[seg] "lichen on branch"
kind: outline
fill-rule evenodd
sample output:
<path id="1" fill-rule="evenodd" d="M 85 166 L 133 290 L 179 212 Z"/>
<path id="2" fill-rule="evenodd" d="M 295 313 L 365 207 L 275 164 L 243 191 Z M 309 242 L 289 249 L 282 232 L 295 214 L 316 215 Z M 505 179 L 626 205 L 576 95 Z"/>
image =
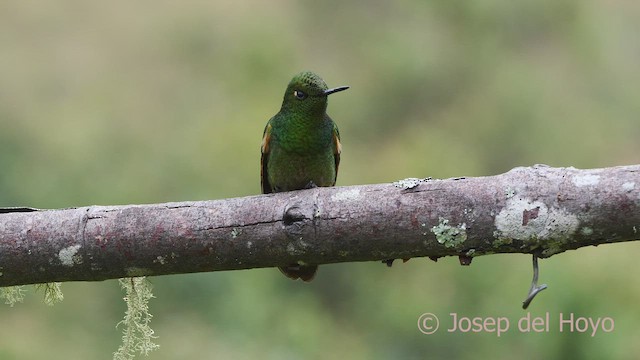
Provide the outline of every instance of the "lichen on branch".
<path id="1" fill-rule="evenodd" d="M 119 283 L 125 291 L 125 295 L 124 299 L 127 305 L 124 319 L 115 327 L 122 326 L 123 330 L 122 344 L 114 354 L 113 360 L 130 360 L 134 358 L 136 353 L 146 355 L 160 346 L 152 342 L 155 337 L 154 332 L 149 325 L 152 317 L 149 311 L 148 301 L 154 297 L 152 293 L 152 284 L 144 277 L 136 277 L 119 279 Z"/>

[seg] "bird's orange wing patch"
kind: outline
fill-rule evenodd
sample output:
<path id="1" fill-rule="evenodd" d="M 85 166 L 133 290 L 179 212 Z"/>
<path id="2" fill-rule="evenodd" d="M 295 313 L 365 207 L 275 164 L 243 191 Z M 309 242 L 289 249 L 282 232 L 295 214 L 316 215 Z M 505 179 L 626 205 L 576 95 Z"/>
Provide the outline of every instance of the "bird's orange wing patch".
<path id="1" fill-rule="evenodd" d="M 333 183 L 335 186 L 340 160 L 340 156 L 342 149 L 339 131 L 336 125 L 334 123 L 333 132 L 334 157 L 335 163 L 335 177 Z"/>
<path id="2" fill-rule="evenodd" d="M 269 151 L 269 144 L 271 136 L 271 131 L 272 127 L 269 121 L 266 126 L 263 133 L 263 137 L 261 145 L 261 150 L 262 154 L 268 153 Z"/>
<path id="3" fill-rule="evenodd" d="M 272 191 L 271 186 L 268 180 L 268 172 L 267 168 L 269 153 L 269 145 L 271 137 L 271 124 L 269 121 L 266 126 L 264 131 L 263 136 L 261 147 L 261 187 L 263 193 L 271 193 Z"/>

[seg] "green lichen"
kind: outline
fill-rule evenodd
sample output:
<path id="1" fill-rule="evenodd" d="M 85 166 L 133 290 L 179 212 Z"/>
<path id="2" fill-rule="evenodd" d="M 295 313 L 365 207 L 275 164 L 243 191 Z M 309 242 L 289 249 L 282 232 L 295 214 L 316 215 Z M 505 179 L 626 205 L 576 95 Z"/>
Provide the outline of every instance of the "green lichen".
<path id="1" fill-rule="evenodd" d="M 44 294 L 44 303 L 50 306 L 63 300 L 63 294 L 61 290 L 61 282 L 55 282 L 53 283 L 35 284 L 36 290 L 43 290 Z M 18 286 L 13 286 L 0 288 L 0 299 L 4 299 L 5 303 L 13 307 L 16 303 L 23 302 L 26 291 L 26 287 L 22 285 Z"/>
<path id="2" fill-rule="evenodd" d="M 63 294 L 61 290 L 61 282 L 54 282 L 52 283 L 37 284 L 36 287 L 37 290 L 43 290 L 44 294 L 44 301 L 46 305 L 51 306 L 55 305 L 57 303 L 61 302 L 64 298 Z"/>
<path id="3" fill-rule="evenodd" d="M 25 286 L 11 286 L 7 287 L 0 288 L 0 299 L 4 299 L 6 305 L 13 307 L 16 303 L 23 302 L 25 294 Z"/>
<path id="4" fill-rule="evenodd" d="M 497 237 L 493 242 L 492 244 L 494 248 L 498 248 L 503 246 L 505 245 L 509 245 L 513 243 L 513 239 L 505 237 L 501 237 L 497 236 Z M 494 236 L 496 235 L 494 232 Z"/>
<path id="5" fill-rule="evenodd" d="M 431 228 L 431 232 L 436 236 L 436 240 L 441 244 L 448 248 L 455 247 L 463 243 L 467 239 L 466 226 L 465 222 L 456 226 L 452 226 L 448 225 L 449 220 L 445 219 L 441 217 L 438 225 Z"/>
<path id="6" fill-rule="evenodd" d="M 237 238 L 242 232 L 241 228 L 240 230 L 234 227 L 231 232 L 231 235 L 233 239 Z"/>
<path id="7" fill-rule="evenodd" d="M 117 326 L 123 325 L 123 343 L 114 354 L 113 360 L 129 360 L 134 359 L 136 352 L 146 356 L 151 351 L 160 346 L 152 342 L 155 337 L 154 332 L 149 326 L 152 316 L 149 312 L 148 302 L 153 296 L 151 283 L 144 277 L 119 279 L 119 282 L 126 294 L 124 298 L 127 305 L 124 319 Z"/>
<path id="8" fill-rule="evenodd" d="M 549 239 L 551 240 L 547 240 L 544 244 L 544 248 L 541 253 L 543 258 L 544 257 L 550 257 L 550 256 L 561 252 L 566 251 L 566 241 L 563 239 Z"/>

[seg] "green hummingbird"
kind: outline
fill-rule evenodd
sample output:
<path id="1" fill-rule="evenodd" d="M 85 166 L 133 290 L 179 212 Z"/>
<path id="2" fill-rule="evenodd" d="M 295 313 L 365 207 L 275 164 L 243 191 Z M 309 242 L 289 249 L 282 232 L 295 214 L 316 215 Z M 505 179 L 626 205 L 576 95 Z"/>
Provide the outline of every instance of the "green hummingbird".
<path id="1" fill-rule="evenodd" d="M 326 187 L 335 185 L 340 160 L 341 146 L 338 128 L 326 112 L 328 95 L 348 89 L 348 85 L 329 89 L 323 79 L 313 72 L 305 71 L 294 76 L 287 87 L 280 111 L 268 121 L 265 127 L 261 147 L 261 185 L 263 194 L 270 193 L 306 189 L 319 186 Z M 318 265 L 293 264 L 279 268 L 284 275 L 294 280 L 299 278 L 307 282 L 312 280 L 317 270 Z"/>

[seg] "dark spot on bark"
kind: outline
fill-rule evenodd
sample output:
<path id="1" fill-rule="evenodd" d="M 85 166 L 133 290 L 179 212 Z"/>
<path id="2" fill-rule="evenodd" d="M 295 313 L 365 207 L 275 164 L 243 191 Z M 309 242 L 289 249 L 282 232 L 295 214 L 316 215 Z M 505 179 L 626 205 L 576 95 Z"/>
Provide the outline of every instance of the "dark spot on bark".
<path id="1" fill-rule="evenodd" d="M 525 226 L 529 223 L 530 220 L 533 220 L 537 218 L 539 213 L 540 207 L 536 207 L 536 208 L 529 210 L 524 210 L 523 212 L 523 216 L 522 225 Z"/>

